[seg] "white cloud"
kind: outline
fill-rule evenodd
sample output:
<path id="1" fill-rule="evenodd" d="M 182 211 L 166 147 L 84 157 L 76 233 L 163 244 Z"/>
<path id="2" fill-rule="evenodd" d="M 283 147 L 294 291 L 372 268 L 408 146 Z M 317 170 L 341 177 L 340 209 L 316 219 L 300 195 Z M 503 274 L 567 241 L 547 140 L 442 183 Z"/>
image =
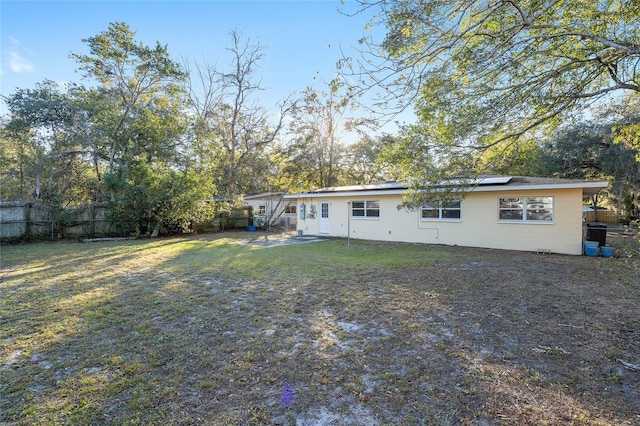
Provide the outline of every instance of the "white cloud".
<path id="1" fill-rule="evenodd" d="M 16 51 L 9 51 L 9 65 L 11 70 L 16 73 L 30 72 L 33 71 L 33 65 L 24 58 Z"/>
<path id="2" fill-rule="evenodd" d="M 33 64 L 23 57 L 23 53 L 25 50 L 21 42 L 13 37 L 9 36 L 9 38 L 11 45 L 7 53 L 8 57 L 8 61 L 7 62 L 11 71 L 15 73 L 19 73 L 32 72 L 34 69 Z"/>

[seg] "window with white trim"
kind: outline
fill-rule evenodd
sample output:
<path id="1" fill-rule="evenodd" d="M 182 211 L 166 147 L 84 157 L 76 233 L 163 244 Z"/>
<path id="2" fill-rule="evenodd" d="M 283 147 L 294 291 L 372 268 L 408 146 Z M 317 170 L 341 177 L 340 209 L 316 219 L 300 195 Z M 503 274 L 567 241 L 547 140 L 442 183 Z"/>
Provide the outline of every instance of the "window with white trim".
<path id="1" fill-rule="evenodd" d="M 553 222 L 553 197 L 513 197 L 511 198 L 499 198 L 499 204 L 498 219 L 502 221 L 545 222 Z"/>
<path id="2" fill-rule="evenodd" d="M 421 208 L 421 220 L 427 221 L 430 220 L 459 220 L 461 217 L 461 200 L 454 200 L 452 201 L 445 201 L 425 202 Z"/>
<path id="3" fill-rule="evenodd" d="M 379 218 L 380 214 L 380 208 L 379 201 L 375 200 L 370 201 L 353 201 L 351 204 L 351 216 L 354 218 Z"/>
<path id="4" fill-rule="evenodd" d="M 295 205 L 287 205 L 289 206 L 285 206 L 284 211 L 285 214 L 296 214 L 297 212 L 297 206 Z"/>

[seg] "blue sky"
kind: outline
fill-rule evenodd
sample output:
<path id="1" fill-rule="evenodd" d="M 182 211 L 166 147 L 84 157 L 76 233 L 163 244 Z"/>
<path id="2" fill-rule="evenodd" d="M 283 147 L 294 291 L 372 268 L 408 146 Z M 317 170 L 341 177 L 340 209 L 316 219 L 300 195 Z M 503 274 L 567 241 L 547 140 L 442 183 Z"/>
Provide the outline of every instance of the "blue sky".
<path id="1" fill-rule="evenodd" d="M 106 30 L 111 22 L 124 21 L 136 32 L 136 40 L 152 46 L 157 41 L 167 45 L 172 58 L 181 62 L 186 58 L 200 62 L 206 61 L 224 69 L 230 61 L 224 50 L 231 45 L 229 32 L 234 30 L 267 48 L 260 72 L 264 89 L 263 106 L 269 108 L 279 100 L 310 85 L 322 88 L 321 80 L 329 81 L 335 73 L 335 63 L 341 56 L 341 49 L 349 54 L 363 35 L 380 34 L 381 30 L 365 31 L 366 16 L 347 17 L 337 10 L 353 11 L 356 5 L 350 1 L 343 3 L 335 0 L 299 1 L 30 1 L 1 0 L 0 4 L 1 82 L 1 95 L 8 95 L 18 88 L 33 88 L 37 82 L 48 79 L 60 82 L 82 82 L 76 63 L 68 57 L 70 52 L 88 53 L 87 45 L 80 40 L 99 34 Z M 0 114 L 6 114 L 6 107 L 1 105 Z"/>

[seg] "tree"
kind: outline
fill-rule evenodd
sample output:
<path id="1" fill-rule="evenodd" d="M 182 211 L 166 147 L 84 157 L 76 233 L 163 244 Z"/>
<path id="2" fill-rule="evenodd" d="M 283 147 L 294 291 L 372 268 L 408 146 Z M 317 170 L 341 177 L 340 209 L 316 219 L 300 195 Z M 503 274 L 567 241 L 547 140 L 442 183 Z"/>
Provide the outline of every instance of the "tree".
<path id="1" fill-rule="evenodd" d="M 439 145 L 431 143 L 432 136 L 422 125 L 403 125 L 397 136 L 385 136 L 378 161 L 387 165 L 388 173 L 392 178 L 409 184 L 409 189 L 403 197 L 402 207 L 410 209 L 418 207 L 426 201 L 445 201 L 461 198 L 461 187 L 469 186 L 467 181 L 459 177 L 467 176 L 474 160 L 472 156 L 466 155 L 452 157 L 447 155 L 446 149 Z M 456 177 L 455 181 L 460 184 L 452 184 L 451 176 Z"/>
<path id="2" fill-rule="evenodd" d="M 270 162 L 273 168 L 272 179 L 272 189 L 284 192 L 309 190 L 316 187 L 317 177 L 317 163 L 308 148 L 310 143 L 304 136 L 299 136 L 293 138 L 285 143 L 278 143 L 271 151 L 271 155 Z"/>
<path id="3" fill-rule="evenodd" d="M 192 167 L 190 155 L 197 151 L 191 148 L 187 125 L 190 115 L 186 110 L 182 83 L 186 75 L 181 66 L 170 58 L 167 47 L 157 43 L 153 48 L 134 40 L 135 33 L 124 23 L 112 23 L 106 31 L 84 40 L 89 46 L 89 54 L 72 53 L 71 57 L 77 60 L 84 74 L 96 87 L 69 84 L 64 89 L 49 80 L 39 84 L 33 89 L 20 89 L 4 98 L 11 115 L 3 124 L 0 142 L 0 195 L 4 198 L 33 198 L 42 200 L 55 209 L 96 201 L 108 201 L 110 206 L 110 216 L 123 233 L 156 231 L 177 232 L 189 230 L 193 222 L 201 219 L 211 211 L 205 201 L 214 192 L 211 176 Z"/>
<path id="4" fill-rule="evenodd" d="M 343 174 L 345 175 L 345 180 L 351 184 L 365 184 L 384 180 L 389 178 L 391 172 L 391 168 L 381 157 L 382 150 L 390 135 L 385 135 L 378 137 L 373 137 L 363 134 L 360 139 L 356 142 L 347 146 L 345 150 L 345 161 Z"/>
<path id="5" fill-rule="evenodd" d="M 345 59 L 342 68 L 358 76 L 358 89 L 383 88 L 386 94 L 383 98 L 386 108 L 414 105 L 420 121 L 429 133 L 429 143 L 444 146 L 450 155 L 464 155 L 470 149 L 483 149 L 506 142 L 515 143 L 540 136 L 541 128 L 556 126 L 563 117 L 582 110 L 584 106 L 620 92 L 640 93 L 640 18 L 640 2 L 611 0 L 468 0 L 362 0 L 361 10 L 375 9 L 376 16 L 371 25 L 385 25 L 388 34 L 380 44 L 370 39 L 363 39 L 363 60 L 357 63 Z"/>
<path id="6" fill-rule="evenodd" d="M 346 116 L 350 106 L 351 98 L 349 94 L 340 93 L 345 87 L 336 79 L 329 83 L 327 91 L 318 91 L 310 86 L 304 90 L 301 103 L 296 110 L 289 130 L 293 136 L 291 144 L 292 151 L 290 155 L 308 166 L 305 174 L 307 178 L 306 184 L 311 186 L 320 187 L 334 186 L 340 183 L 343 166 L 340 162 L 344 159 L 345 146 L 342 139 L 345 130 L 355 128 L 358 124 Z"/>
<path id="7" fill-rule="evenodd" d="M 56 208 L 80 204 L 91 199 L 95 182 L 84 160 L 87 153 L 77 135 L 78 119 L 78 106 L 70 90 L 62 91 L 59 85 L 54 82 L 45 80 L 32 89 L 18 89 L 4 99 L 11 116 L 4 128 L 4 141 L 8 153 L 14 159 L 3 169 L 3 173 L 17 180 L 13 194 L 5 196 L 22 199 L 37 199 L 45 202 Z"/>
<path id="8" fill-rule="evenodd" d="M 272 121 L 268 111 L 257 102 L 259 93 L 264 90 L 256 78 L 256 72 L 264 55 L 265 47 L 250 40 L 243 41 L 240 33 L 231 31 L 232 46 L 227 49 L 231 55 L 231 63 L 228 70 L 219 70 L 209 64 L 195 65 L 195 71 L 186 84 L 191 106 L 195 113 L 192 131 L 196 143 L 195 148 L 197 155 L 198 166 L 213 173 L 216 177 L 216 186 L 219 191 L 233 200 L 243 193 L 251 192 L 261 187 L 268 177 L 268 156 L 266 149 L 273 144 L 284 125 L 285 119 L 295 105 L 287 98 L 279 106 L 279 113 Z"/>
<path id="9" fill-rule="evenodd" d="M 620 101 L 612 104 L 607 108 L 603 110 L 599 116 L 601 119 L 607 117 L 615 123 L 613 128 L 614 138 L 614 142 L 621 144 L 626 148 L 635 150 L 639 153 L 635 160 L 640 164 L 640 96 L 636 96 L 630 94 L 621 98 Z"/>
<path id="10" fill-rule="evenodd" d="M 85 76 L 97 80 L 101 85 L 96 89 L 83 91 L 87 115 L 92 118 L 92 127 L 85 133 L 94 151 L 94 162 L 105 162 L 103 180 L 104 198 L 110 202 L 113 221 L 119 222 L 124 231 L 145 233 L 162 229 L 169 232 L 188 229 L 191 219 L 204 197 L 196 189 L 207 192 L 206 179 L 196 179 L 185 166 L 183 154 L 187 152 L 184 146 L 187 124 L 182 87 L 186 74 L 180 65 L 170 58 L 167 47 L 157 42 L 154 48 L 134 40 L 135 33 L 124 23 L 111 23 L 107 31 L 84 40 L 88 44 L 90 53 L 85 55 L 76 53 L 71 55 L 79 64 Z"/>
<path id="11" fill-rule="evenodd" d="M 635 157 L 635 163 L 630 164 L 628 172 L 632 176 L 635 171 L 635 177 L 629 178 L 629 184 L 618 192 L 618 199 L 619 207 L 627 217 L 631 218 L 640 219 L 640 97 L 629 95 L 622 98 L 620 102 L 611 106 L 604 114 L 607 116 L 612 117 L 615 123 L 612 128 L 613 136 L 613 142 L 621 146 L 623 150 L 633 152 Z"/>
<path id="12" fill-rule="evenodd" d="M 28 144 L 28 139 L 25 134 L 9 131 L 3 123 L 0 133 L 0 199 L 5 200 L 22 200 L 27 199 L 25 193 L 35 194 L 35 185 L 33 185 L 33 190 L 27 189 L 31 186 L 27 181 L 25 174 L 25 169 L 29 167 L 28 163 L 32 162 L 31 153 L 29 149 L 32 145 Z"/>
<path id="13" fill-rule="evenodd" d="M 546 164 L 550 173 L 559 177 L 607 179 L 611 182 L 609 189 L 604 193 L 623 216 L 634 217 L 638 215 L 637 197 L 640 192 L 640 151 L 633 142 L 636 137 L 633 129 L 640 123 L 640 116 L 637 112 L 635 97 L 625 97 L 620 101 L 594 111 L 593 119 L 575 124 L 564 126 L 551 136 L 542 148 L 542 160 L 547 159 Z"/>
<path id="14" fill-rule="evenodd" d="M 117 161 L 122 166 L 130 160 L 126 156 L 141 152 L 160 151 L 165 147 L 148 145 L 151 141 L 139 133 L 139 129 L 135 128 L 136 120 L 141 117 L 150 118 L 149 114 L 163 115 L 172 107 L 171 113 L 157 119 L 166 119 L 181 109 L 177 103 L 180 87 L 177 83 L 183 80 L 185 75 L 179 64 L 170 59 L 167 46 L 163 46 L 159 42 L 152 48 L 134 40 L 135 33 L 126 23 L 118 22 L 109 25 L 107 31 L 83 40 L 89 47 L 91 53 L 87 55 L 72 53 L 71 57 L 77 61 L 85 77 L 96 79 L 102 85 L 102 93 L 112 108 L 105 111 L 101 119 L 109 125 L 109 140 L 107 173 L 114 173 Z M 166 137 L 163 142 L 169 142 Z"/>
<path id="15" fill-rule="evenodd" d="M 477 153 L 474 162 L 474 168 L 481 170 L 486 174 L 507 175 L 534 176 L 546 176 L 553 172 L 548 162 L 558 160 L 554 157 L 549 160 L 545 155 L 546 153 L 541 142 L 535 139 L 529 138 L 523 138 L 518 145 L 504 141 L 493 145 Z"/>

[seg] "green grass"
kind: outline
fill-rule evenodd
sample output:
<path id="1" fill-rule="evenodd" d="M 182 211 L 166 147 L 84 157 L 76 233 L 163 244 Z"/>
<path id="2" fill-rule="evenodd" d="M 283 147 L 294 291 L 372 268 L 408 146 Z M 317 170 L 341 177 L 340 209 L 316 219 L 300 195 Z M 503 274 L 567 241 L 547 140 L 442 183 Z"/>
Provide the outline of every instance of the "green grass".
<path id="1" fill-rule="evenodd" d="M 165 417 L 160 402 L 178 396 L 182 375 L 179 366 L 170 361 L 183 357 L 178 348 L 189 347 L 175 320 L 185 318 L 199 328 L 208 324 L 203 312 L 216 313 L 211 305 L 216 299 L 206 287 L 211 283 L 222 282 L 230 286 L 229 295 L 265 281 L 311 285 L 315 276 L 335 281 L 358 272 L 426 264 L 438 258 L 437 252 L 424 251 L 424 247 L 354 243 L 348 249 L 342 240 L 267 249 L 237 244 L 237 238 L 207 236 L 148 241 L 81 243 L 45 243 L 2 247 L 3 277 L 0 322 L 0 341 L 4 342 L 0 364 L 6 364 L 9 372 L 3 380 L 0 419 L 25 419 L 29 422 L 53 422 L 90 423 L 110 417 L 105 403 L 119 395 L 127 397 L 119 409 L 134 413 L 144 423 Z M 238 368 L 243 369 L 261 355 L 251 350 L 240 358 Z M 194 386 L 203 389 L 216 388 L 217 380 L 207 377 Z M 265 320 L 259 312 L 249 314 L 250 326 L 258 326 Z M 188 350 L 207 351 L 206 347 L 196 346 Z M 288 301 L 282 300 L 280 308 L 285 309 Z M 225 351 L 235 352 L 231 344 Z"/>
<path id="2" fill-rule="evenodd" d="M 600 309 L 616 312 L 616 322 L 637 312 L 638 285 L 618 286 L 617 282 L 637 282 L 635 271 L 621 269 L 583 297 L 584 284 L 603 270 L 590 259 L 511 253 L 507 256 L 492 251 L 420 245 L 352 241 L 350 248 L 341 240 L 268 248 L 238 244 L 248 238 L 244 233 L 153 240 L 89 243 L 43 243 L 1 247 L 0 320 L 0 424 L 268 424 L 318 421 L 319 413 L 329 412 L 347 423 L 430 423 L 433 418 L 448 419 L 454 423 L 472 423 L 481 417 L 497 423 L 515 408 L 500 406 L 504 377 L 518 377 L 508 385 L 524 392 L 534 386 L 542 389 L 538 400 L 546 403 L 544 421 L 558 420 L 551 413 L 575 412 L 586 424 L 633 424 L 633 414 L 610 414 L 614 407 L 622 407 L 615 413 L 633 412 L 629 402 L 603 399 L 599 384 L 636 389 L 630 377 L 602 367 L 603 359 L 592 364 L 572 357 L 535 352 L 525 347 L 505 347 L 501 336 L 508 333 L 514 341 L 531 341 L 533 346 L 564 347 L 567 343 L 547 340 L 552 336 L 564 337 L 565 329 L 557 330 L 557 322 L 579 325 L 589 320 L 594 326 L 569 329 L 581 343 L 593 340 L 595 354 L 608 347 L 608 362 L 620 357 L 634 363 L 632 346 L 611 333 L 610 316 L 586 312 L 601 291 Z M 575 273 L 559 288 L 548 288 L 547 293 L 529 291 L 551 280 L 544 270 L 582 271 L 588 280 Z M 553 407 L 554 391 L 568 385 L 590 387 L 583 401 L 572 394 L 561 399 L 563 406 Z M 539 329 L 552 312 L 579 303 L 586 317 L 563 318 Z M 278 403 L 283 383 L 291 383 L 296 391 L 295 406 L 287 410 Z M 558 362 L 543 371 L 551 377 L 531 377 L 527 370 L 541 362 Z M 522 317 L 522 299 L 540 316 Z M 530 274 L 532 262 L 543 262 L 542 273 Z"/>

